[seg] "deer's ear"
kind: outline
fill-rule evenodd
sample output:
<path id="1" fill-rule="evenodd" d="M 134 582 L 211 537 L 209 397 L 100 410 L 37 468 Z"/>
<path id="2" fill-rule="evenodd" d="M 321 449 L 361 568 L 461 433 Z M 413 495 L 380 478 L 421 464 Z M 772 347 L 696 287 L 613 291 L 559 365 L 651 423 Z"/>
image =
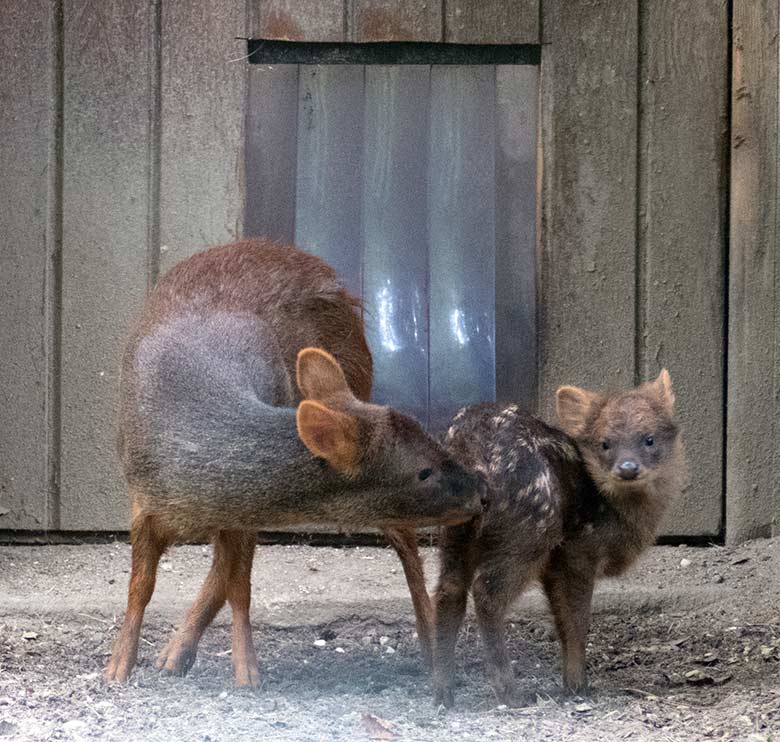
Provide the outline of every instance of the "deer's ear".
<path id="1" fill-rule="evenodd" d="M 588 417 L 600 398 L 598 394 L 573 386 L 561 386 L 556 393 L 556 410 L 558 418 L 564 430 L 570 435 L 576 438 L 584 432 Z"/>
<path id="2" fill-rule="evenodd" d="M 354 476 L 357 472 L 362 453 L 359 441 L 358 421 L 350 415 L 332 409 L 316 401 L 304 400 L 299 404 L 296 415 L 297 428 L 300 439 L 312 454 L 325 460 L 336 470 L 346 476 Z"/>
<path id="3" fill-rule="evenodd" d="M 665 405 L 672 411 L 676 398 L 672 386 L 672 382 L 668 370 L 664 368 L 660 372 L 658 377 L 651 383 Z"/>
<path id="4" fill-rule="evenodd" d="M 297 358 L 296 367 L 297 384 L 304 399 L 317 400 L 323 400 L 332 395 L 345 392 L 351 395 L 350 389 L 341 367 L 333 356 L 320 348 L 308 347 L 299 351 Z"/>

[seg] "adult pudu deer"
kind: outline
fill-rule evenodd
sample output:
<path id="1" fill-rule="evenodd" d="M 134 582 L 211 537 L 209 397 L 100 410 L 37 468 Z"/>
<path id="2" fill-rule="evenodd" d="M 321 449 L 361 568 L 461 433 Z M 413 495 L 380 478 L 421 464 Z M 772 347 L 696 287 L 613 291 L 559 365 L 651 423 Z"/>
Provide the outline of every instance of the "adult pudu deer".
<path id="1" fill-rule="evenodd" d="M 201 634 L 227 600 L 233 612 L 232 653 L 237 685 L 257 685 L 258 675 L 249 619 L 250 577 L 256 530 L 317 521 L 383 527 L 401 556 L 414 599 L 422 637 L 430 641 L 431 614 L 413 529 L 423 525 L 462 522 L 482 510 L 477 479 L 456 463 L 414 421 L 389 408 L 366 403 L 371 388 L 371 360 L 354 300 L 337 284 L 334 272 L 320 260 L 290 247 L 256 239 L 209 250 L 177 264 L 152 291 L 127 347 L 122 366 L 120 454 L 132 502 L 132 564 L 126 615 L 106 671 L 108 680 L 126 680 L 135 662 L 142 616 L 154 589 L 158 561 L 166 548 L 175 541 L 211 538 L 214 550 L 212 567 L 182 626 L 159 656 L 157 666 L 181 675 L 192 666 Z"/>

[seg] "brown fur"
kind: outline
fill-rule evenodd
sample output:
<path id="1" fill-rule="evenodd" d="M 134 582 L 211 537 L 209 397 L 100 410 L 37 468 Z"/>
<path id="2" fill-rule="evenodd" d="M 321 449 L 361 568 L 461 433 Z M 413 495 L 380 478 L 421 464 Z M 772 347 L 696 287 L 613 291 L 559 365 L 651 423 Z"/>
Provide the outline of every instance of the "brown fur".
<path id="1" fill-rule="evenodd" d="M 211 569 L 182 626 L 158 658 L 157 666 L 177 674 L 186 673 L 194 661 L 200 636 L 227 600 L 233 612 L 233 660 L 237 685 L 257 685 L 258 676 L 249 620 L 250 576 L 257 528 L 323 521 L 373 525 L 383 528 L 398 552 L 409 582 L 426 659 L 430 662 L 431 608 L 424 587 L 414 528 L 420 525 L 462 521 L 480 509 L 476 479 L 453 461 L 417 424 L 388 408 L 368 404 L 372 366 L 355 300 L 337 284 L 333 270 L 314 256 L 264 240 L 249 240 L 199 253 L 173 267 L 152 292 L 126 348 L 122 371 L 119 449 L 133 507 L 131 528 L 132 564 L 127 613 L 106 672 L 107 680 L 126 680 L 135 662 L 143 612 L 153 592 L 159 556 L 175 541 L 209 538 L 215 546 Z M 419 482 L 417 472 L 433 466 L 436 476 Z"/>
<path id="2" fill-rule="evenodd" d="M 445 529 L 441 549 L 441 573 L 436 595 L 436 638 L 434 683 L 437 704 L 453 705 L 455 640 L 466 608 L 467 593 L 472 591 L 479 629 L 485 646 L 488 675 L 500 703 L 520 704 L 504 637 L 505 614 L 513 601 L 532 581 L 541 582 L 551 606 L 562 649 L 564 686 L 570 691 L 580 691 L 586 687 L 585 652 L 593 587 L 598 577 L 621 575 L 654 540 L 663 512 L 682 487 L 686 471 L 682 441 L 673 417 L 674 398 L 668 373 L 664 370 L 658 379 L 633 390 L 603 396 L 573 387 L 562 387 L 557 394 L 558 415 L 568 434 L 550 427 L 513 406 L 480 405 L 458 412 L 447 434 L 446 446 L 465 464 L 483 472 L 489 481 L 490 510 L 470 523 Z"/>

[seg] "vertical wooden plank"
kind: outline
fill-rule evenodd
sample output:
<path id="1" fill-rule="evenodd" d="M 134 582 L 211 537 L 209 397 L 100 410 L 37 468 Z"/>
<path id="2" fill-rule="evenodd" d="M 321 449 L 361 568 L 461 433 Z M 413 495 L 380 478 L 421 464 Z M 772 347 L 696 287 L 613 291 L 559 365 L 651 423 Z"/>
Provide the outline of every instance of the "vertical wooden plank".
<path id="1" fill-rule="evenodd" d="M 539 27 L 540 11 L 539 0 L 448 0 L 445 4 L 445 26 L 444 41 L 452 43 L 493 44 L 540 43 L 540 31 Z"/>
<path id="2" fill-rule="evenodd" d="M 64 87 L 62 317 L 62 462 L 61 528 L 66 529 L 109 529 L 127 527 L 127 509 L 115 454 L 116 407 L 120 350 L 130 319 L 142 303 L 146 285 L 146 245 L 149 208 L 147 201 L 150 113 L 150 48 L 153 5 L 149 3 L 94 4 L 88 0 L 66 0 L 64 7 Z"/>
<path id="3" fill-rule="evenodd" d="M 186 3 L 162 2 L 162 117 L 160 215 L 161 267 L 165 268 L 208 245 L 223 243 L 237 238 L 242 232 L 243 205 L 244 127 L 247 67 L 245 43 L 235 38 L 246 35 L 245 3 L 240 0 L 196 0 Z"/>
<path id="4" fill-rule="evenodd" d="M 671 372 L 691 466 L 689 486 L 667 515 L 663 531 L 672 535 L 718 535 L 722 520 L 723 386 L 726 216 L 723 195 L 727 183 L 726 139 L 728 108 L 728 4 L 715 0 L 698 4 L 694 13 L 685 0 L 660 0 L 641 4 L 641 107 L 639 180 L 639 294 L 640 322 L 637 332 L 637 358 L 639 379 L 654 378 L 663 366 Z"/>
<path id="5" fill-rule="evenodd" d="M 302 66 L 300 73 L 298 116 L 298 152 L 295 241 L 298 246 L 321 257 L 333 266 L 347 289 L 358 296 L 361 292 L 361 214 L 363 130 L 364 67 L 350 65 Z"/>
<path id="6" fill-rule="evenodd" d="M 454 67 L 434 66 L 431 73 L 430 149 L 428 175 L 428 208 L 430 332 L 429 426 L 439 432 L 461 405 L 495 398 L 495 69 L 491 66 Z"/>
<path id="7" fill-rule="evenodd" d="M 780 2 L 776 0 L 735 0 L 733 7 L 733 47 L 729 294 L 726 535 L 729 543 L 777 533 L 780 520 L 780 486 L 778 470 L 778 421 L 780 417 L 780 305 L 777 296 L 780 274 L 778 223 L 779 219 L 780 177 L 778 170 L 778 149 L 780 145 L 780 101 L 778 97 L 778 36 L 780 32 Z"/>
<path id="8" fill-rule="evenodd" d="M 297 41 L 322 41 L 337 42 L 346 41 L 347 19 L 345 15 L 346 3 L 342 0 L 250 0 L 251 26 L 251 38 Z"/>
<path id="9" fill-rule="evenodd" d="M 413 0 L 354 0 L 354 15 L 355 31 L 353 40 L 359 42 L 397 41 L 442 42 L 442 2 L 421 3 Z"/>
<path id="10" fill-rule="evenodd" d="M 59 166 L 54 155 L 50 157 L 50 145 L 57 136 L 52 81 L 59 74 L 58 39 L 51 14 L 56 12 L 56 5 L 44 0 L 29 2 L 16 0 L 0 3 L 0 67 L 4 71 L 0 97 L 0 204 L 0 232 L 3 242 L 0 257 L 0 451 L 0 529 L 44 529 L 58 525 L 49 516 L 49 371 L 53 346 L 49 330 L 52 310 L 46 298 L 55 277 L 52 263 L 57 245 L 47 243 L 48 222 L 58 207 L 55 192 L 51 203 L 47 199 L 49 184 Z"/>
<path id="11" fill-rule="evenodd" d="M 536 231 L 539 69 L 532 66 L 498 66 L 496 70 L 496 270 L 496 399 L 517 401 L 529 410 L 535 408 L 537 395 L 536 298 Z"/>
<path id="12" fill-rule="evenodd" d="M 540 411 L 554 420 L 554 389 L 565 382 L 589 387 L 628 386 L 634 384 L 636 199 L 637 63 L 638 14 L 636 1 L 615 3 L 573 3 L 566 0 L 545 0 L 543 26 L 553 41 L 542 49 L 543 200 L 540 269 L 539 346 Z"/>
<path id="13" fill-rule="evenodd" d="M 244 233 L 249 236 L 265 235 L 284 242 L 293 242 L 295 226 L 295 181 L 297 154 L 298 65 L 251 65 L 249 71 L 249 80 L 246 142 L 246 205 L 244 219 Z"/>
<path id="14" fill-rule="evenodd" d="M 366 67 L 366 83 L 363 202 L 364 297 L 366 332 L 374 363 L 374 399 L 379 403 L 390 404 L 422 421 L 427 421 L 428 391 L 427 377 L 428 371 L 427 219 L 425 178 L 428 141 L 428 101 L 430 70 L 428 66 Z"/>

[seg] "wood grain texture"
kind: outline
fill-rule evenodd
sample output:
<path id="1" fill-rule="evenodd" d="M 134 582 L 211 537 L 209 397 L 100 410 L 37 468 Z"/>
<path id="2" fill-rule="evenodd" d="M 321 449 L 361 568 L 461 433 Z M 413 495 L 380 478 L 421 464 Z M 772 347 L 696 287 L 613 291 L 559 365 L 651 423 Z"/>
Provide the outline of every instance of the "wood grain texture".
<path id="1" fill-rule="evenodd" d="M 127 505 L 115 452 L 119 357 L 129 322 L 143 301 L 146 285 L 146 246 L 149 206 L 147 199 L 149 148 L 150 3 L 95 4 L 86 0 L 67 0 L 64 5 L 64 138 L 62 296 L 62 383 L 61 528 L 66 529 L 114 529 L 127 527 Z"/>
<path id="2" fill-rule="evenodd" d="M 250 0 L 250 31 L 252 38 L 300 41 L 340 42 L 348 40 L 346 34 L 347 27 L 346 6 L 344 0 Z"/>
<path id="3" fill-rule="evenodd" d="M 239 0 L 198 0 L 187 3 L 163 3 L 161 30 L 162 72 L 161 107 L 162 115 L 160 205 L 160 266 L 164 269 L 206 246 L 231 241 L 242 234 L 243 204 L 244 127 L 247 69 L 245 43 L 235 38 L 245 35 L 245 5 Z"/>
<path id="4" fill-rule="evenodd" d="M 552 43 L 543 47 L 542 69 L 543 203 L 539 269 L 538 363 L 540 386 L 539 409 L 548 419 L 554 419 L 553 404 L 555 388 L 565 383 L 594 388 L 630 386 L 634 383 L 636 194 L 638 3 L 575 3 L 564 0 L 547 0 L 544 4 L 544 34 L 551 33 Z"/>
<path id="5" fill-rule="evenodd" d="M 0 2 L 0 67 L 4 78 L 0 90 L 0 204 L 0 233 L 3 242 L 0 251 L 0 436 L 0 529 L 42 529 L 54 526 L 49 514 L 49 371 L 52 348 L 47 297 L 53 279 L 52 262 L 54 246 L 47 244 L 47 222 L 50 216 L 47 195 L 50 172 L 49 144 L 54 136 L 50 90 L 57 39 L 51 37 L 50 4 L 44 0 Z"/>
<path id="6" fill-rule="evenodd" d="M 539 27 L 540 9 L 539 0 L 449 0 L 445 3 L 444 34 L 444 41 L 454 43 L 503 44 L 540 43 L 540 31 Z M 573 12 L 593 12 L 592 8 L 579 11 L 575 8 Z M 569 5 L 579 7 L 579 4 L 570 2 Z"/>
<path id="7" fill-rule="evenodd" d="M 734 0 L 733 49 L 730 229 L 727 449 L 727 479 L 726 536 L 729 543 L 777 533 L 780 520 L 780 480 L 778 468 L 778 421 L 780 417 L 780 309 L 776 291 L 780 274 L 778 221 L 780 196 L 778 162 L 780 103 L 778 96 L 778 35 L 780 31 L 780 3 L 776 0 Z"/>
<path id="8" fill-rule="evenodd" d="M 354 29 L 351 40 L 360 42 L 397 41 L 442 42 L 442 2 L 419 2 L 415 0 L 352 0 L 353 7 Z"/>
<path id="9" fill-rule="evenodd" d="M 722 521 L 723 417 L 726 218 L 728 99 L 728 7 L 720 0 L 700 2 L 694 14 L 686 0 L 662 0 L 642 4 L 640 67 L 641 92 L 638 265 L 640 320 L 637 329 L 637 371 L 640 380 L 654 378 L 663 366 L 669 369 L 675 386 L 677 406 L 691 463 L 691 478 L 682 498 L 669 510 L 664 531 L 676 535 L 719 535 Z"/>

